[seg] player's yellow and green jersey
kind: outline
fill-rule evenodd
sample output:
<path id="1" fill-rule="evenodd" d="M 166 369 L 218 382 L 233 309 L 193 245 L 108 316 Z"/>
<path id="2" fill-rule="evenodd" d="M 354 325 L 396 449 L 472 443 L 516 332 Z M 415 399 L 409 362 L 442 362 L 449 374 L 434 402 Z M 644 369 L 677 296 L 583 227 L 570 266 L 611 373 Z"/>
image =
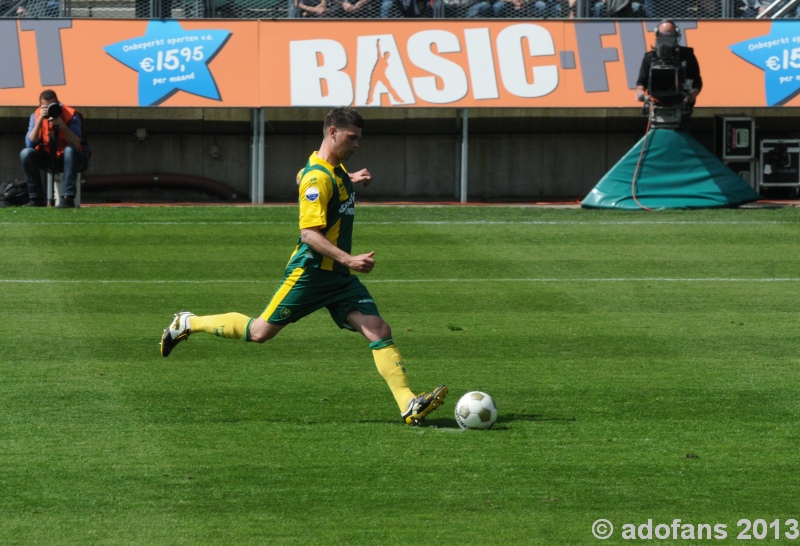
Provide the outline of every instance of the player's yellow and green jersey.
<path id="1" fill-rule="evenodd" d="M 349 254 L 351 254 L 353 227 L 355 210 L 354 205 L 355 194 L 348 174 L 342 165 L 334 166 L 322 159 L 314 152 L 310 157 L 300 176 L 299 191 L 299 229 L 318 227 L 328 241 Z M 311 268 L 348 274 L 353 273 L 349 268 L 315 251 L 308 245 L 299 240 L 286 269 Z"/>

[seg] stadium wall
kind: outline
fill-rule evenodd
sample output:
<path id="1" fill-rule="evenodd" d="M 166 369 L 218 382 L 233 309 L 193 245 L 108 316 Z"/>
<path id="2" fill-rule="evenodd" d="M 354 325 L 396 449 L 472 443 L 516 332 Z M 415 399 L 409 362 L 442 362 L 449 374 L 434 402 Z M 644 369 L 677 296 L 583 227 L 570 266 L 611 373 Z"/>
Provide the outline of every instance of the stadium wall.
<path id="1" fill-rule="evenodd" d="M 470 201 L 534 200 L 547 198 L 574 199 L 584 195 L 643 135 L 648 122 L 638 109 L 511 109 L 469 111 L 468 189 Z M 130 109 L 88 108 L 86 124 L 94 154 L 87 177 L 175 174 L 206 178 L 225 184 L 249 201 L 252 111 L 244 109 Z M 367 122 L 362 148 L 349 164 L 350 168 L 370 167 L 378 182 L 358 194 L 360 199 L 391 200 L 458 200 L 460 178 L 461 118 L 459 109 L 426 109 L 406 110 L 376 108 L 363 109 Z M 284 202 L 296 199 L 294 175 L 321 140 L 321 123 L 327 108 L 266 109 L 265 138 L 265 200 Z M 693 135 L 710 149 L 714 149 L 714 116 L 751 116 L 756 122 L 757 139 L 800 138 L 794 111 L 785 109 L 698 109 L 693 119 Z M 0 109 L 0 179 L 22 178 L 19 159 L 29 108 Z M 107 200 L 196 200 L 204 197 L 186 191 L 172 192 L 147 184 L 142 187 L 108 192 Z M 135 135 L 140 128 L 146 130 L 141 140 Z"/>

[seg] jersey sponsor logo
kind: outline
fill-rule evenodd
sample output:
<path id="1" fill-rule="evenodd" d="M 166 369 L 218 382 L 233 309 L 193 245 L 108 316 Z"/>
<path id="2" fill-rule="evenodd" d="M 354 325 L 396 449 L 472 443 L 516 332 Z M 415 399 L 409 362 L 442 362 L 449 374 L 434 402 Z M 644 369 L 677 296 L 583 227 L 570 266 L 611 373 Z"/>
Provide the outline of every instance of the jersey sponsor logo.
<path id="1" fill-rule="evenodd" d="M 355 214 L 354 205 L 353 207 L 355 196 L 355 191 L 349 197 L 347 201 L 342 204 L 339 209 L 339 214 L 351 215 L 351 216 Z"/>
<path id="2" fill-rule="evenodd" d="M 363 300 L 359 300 L 358 303 L 374 303 L 374 300 L 372 299 L 361 299 Z"/>
<path id="3" fill-rule="evenodd" d="M 305 198 L 312 203 L 316 201 L 319 197 L 320 193 L 318 187 L 308 187 L 305 192 Z"/>

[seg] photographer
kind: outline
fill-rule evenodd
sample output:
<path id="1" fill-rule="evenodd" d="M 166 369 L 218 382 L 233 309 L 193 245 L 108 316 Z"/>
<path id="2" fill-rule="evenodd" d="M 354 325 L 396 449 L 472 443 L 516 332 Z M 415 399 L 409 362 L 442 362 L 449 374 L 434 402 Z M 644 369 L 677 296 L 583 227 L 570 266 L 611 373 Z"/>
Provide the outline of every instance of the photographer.
<path id="1" fill-rule="evenodd" d="M 39 97 L 40 107 L 30 116 L 29 129 L 25 139 L 26 147 L 20 152 L 20 160 L 25 174 L 28 187 L 29 201 L 25 206 L 46 207 L 46 193 L 43 188 L 41 170 L 63 171 L 63 193 L 58 208 L 75 208 L 76 182 L 77 174 L 87 168 L 90 155 L 90 151 L 84 142 L 82 134 L 81 118 L 73 108 L 59 103 L 56 93 L 50 89 L 42 91 Z"/>
<path id="2" fill-rule="evenodd" d="M 665 19 L 656 27 L 656 43 L 652 50 L 646 53 L 642 61 L 637 82 L 636 100 L 643 102 L 647 99 L 655 101 L 656 105 L 673 106 L 680 105 L 683 110 L 679 130 L 688 131 L 689 118 L 697 98 L 702 88 L 702 81 L 699 65 L 692 48 L 679 45 L 681 34 L 679 29 L 672 20 Z M 666 78 L 661 79 L 657 82 L 651 81 L 654 66 L 660 75 L 667 74 Z M 671 69 L 673 77 L 668 77 Z M 677 82 L 674 76 L 677 72 Z"/>

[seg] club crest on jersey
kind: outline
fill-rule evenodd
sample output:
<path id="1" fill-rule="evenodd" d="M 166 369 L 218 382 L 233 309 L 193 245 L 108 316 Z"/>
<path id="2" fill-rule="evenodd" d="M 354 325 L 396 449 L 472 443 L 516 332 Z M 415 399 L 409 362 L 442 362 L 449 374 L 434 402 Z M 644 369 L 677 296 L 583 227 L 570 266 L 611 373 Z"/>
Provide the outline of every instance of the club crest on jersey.
<path id="1" fill-rule="evenodd" d="M 306 199 L 311 202 L 315 202 L 318 198 L 320 194 L 319 189 L 313 186 L 306 189 L 305 194 Z"/>

